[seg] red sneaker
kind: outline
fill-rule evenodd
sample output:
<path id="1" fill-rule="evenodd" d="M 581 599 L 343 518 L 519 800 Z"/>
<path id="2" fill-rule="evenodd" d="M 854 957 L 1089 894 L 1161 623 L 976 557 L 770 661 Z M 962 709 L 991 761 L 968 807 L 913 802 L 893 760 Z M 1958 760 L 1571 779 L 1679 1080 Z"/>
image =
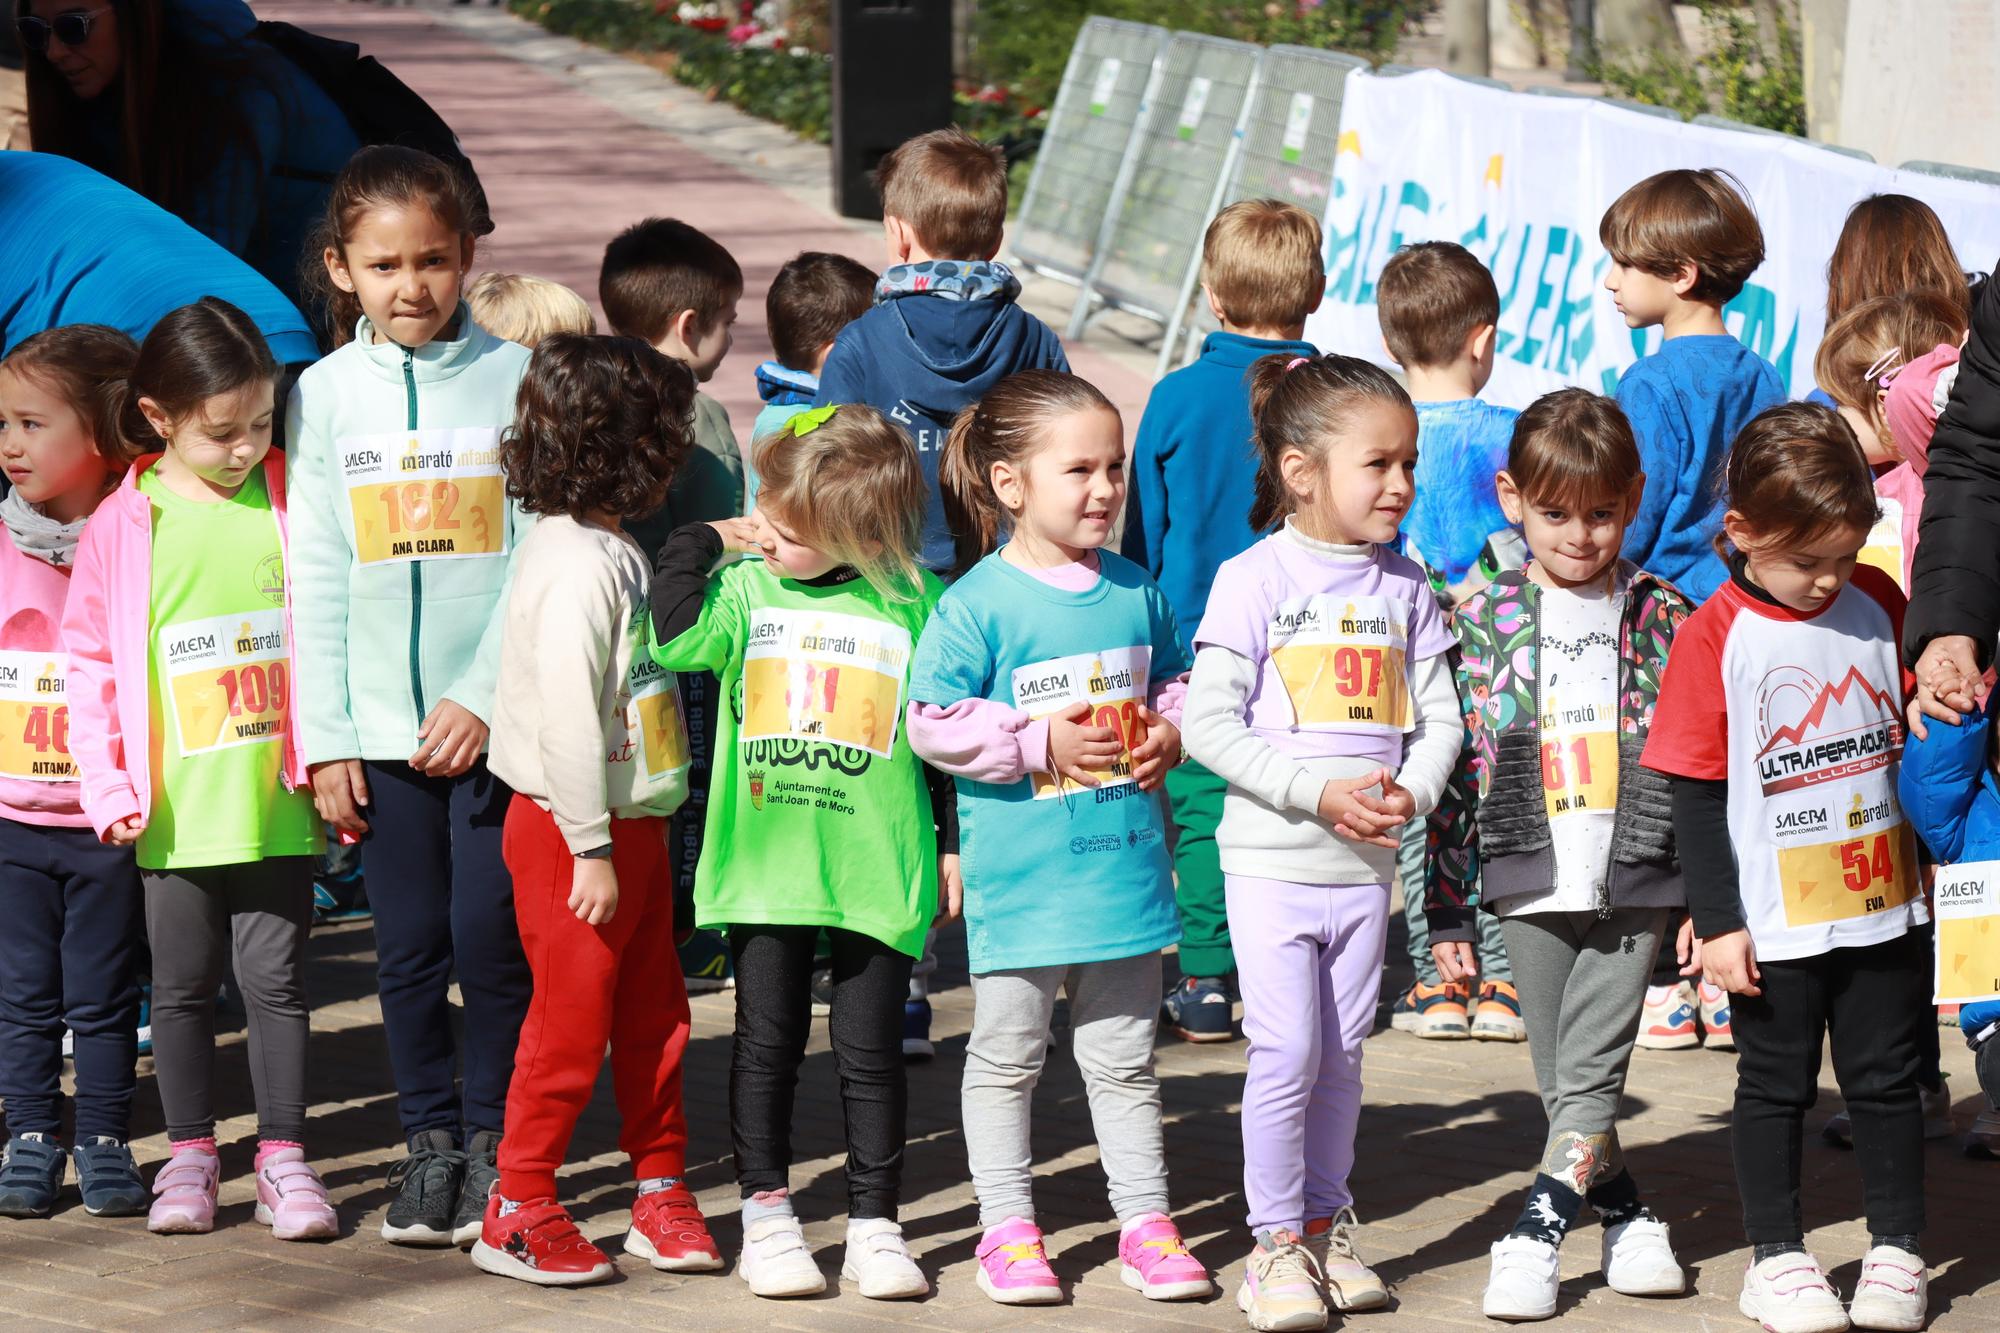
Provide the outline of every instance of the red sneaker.
<path id="1" fill-rule="evenodd" d="M 647 1260 L 657 1270 L 676 1272 L 714 1271 L 723 1268 L 724 1262 L 694 1198 L 686 1188 L 671 1188 L 638 1195 L 634 1202 L 631 1223 L 623 1245 L 624 1252 Z"/>
<path id="2" fill-rule="evenodd" d="M 480 1239 L 472 1246 L 471 1257 L 476 1266 L 485 1271 L 543 1286 L 577 1286 L 605 1280 L 616 1272 L 608 1256 L 582 1235 L 565 1209 L 550 1199 L 521 1203 L 503 1216 L 500 1209 L 507 1203 L 496 1190 L 487 1206 Z"/>

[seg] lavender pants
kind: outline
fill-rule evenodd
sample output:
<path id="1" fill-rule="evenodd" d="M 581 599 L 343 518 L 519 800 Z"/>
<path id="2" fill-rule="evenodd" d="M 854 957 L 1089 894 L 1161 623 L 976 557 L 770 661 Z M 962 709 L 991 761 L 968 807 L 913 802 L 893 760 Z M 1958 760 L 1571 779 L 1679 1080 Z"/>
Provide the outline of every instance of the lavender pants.
<path id="1" fill-rule="evenodd" d="M 1313 885 L 1226 875 L 1225 894 L 1249 1049 L 1242 1115 L 1248 1225 L 1253 1232 L 1279 1228 L 1300 1231 L 1306 1219 L 1329 1217 L 1353 1202 L 1348 1185 L 1361 1101 L 1362 1043 L 1375 1024 L 1389 913 L 1387 884 Z"/>

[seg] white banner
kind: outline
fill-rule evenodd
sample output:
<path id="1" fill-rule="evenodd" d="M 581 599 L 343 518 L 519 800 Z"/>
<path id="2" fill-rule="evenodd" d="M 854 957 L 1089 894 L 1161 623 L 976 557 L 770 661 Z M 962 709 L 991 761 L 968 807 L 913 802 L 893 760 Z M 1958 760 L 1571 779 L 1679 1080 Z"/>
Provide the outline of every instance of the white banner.
<path id="1" fill-rule="evenodd" d="M 1902 193 L 1921 198 L 1938 212 L 1965 266 L 1988 271 L 2000 255 L 2000 190 L 1988 185 L 1892 170 L 1790 138 L 1699 126 L 1628 111 L 1592 99 L 1533 96 L 1484 87 L 1431 70 L 1399 76 L 1349 75 L 1335 182 L 1326 217 L 1328 291 L 1305 336 L 1321 348 L 1390 364 L 1381 340 L 1374 292 L 1382 266 L 1401 245 L 1430 239 L 1463 243 L 1493 271 L 1500 295 L 1497 365 L 1484 398 L 1517 408 L 1555 388 L 1576 384 L 1610 393 L 1626 366 L 1659 346 L 1659 329 L 1629 330 L 1602 284 L 1609 261 L 1598 239 L 1599 219 L 1620 193 L 1648 175 L 1678 167 L 1722 167 L 1741 179 L 1761 219 L 1767 259 L 1724 312 L 1729 331 L 1775 364 L 1797 398 L 1814 388 L 1812 361 L 1823 328 L 1825 267 L 1850 206 L 1871 193 Z"/>

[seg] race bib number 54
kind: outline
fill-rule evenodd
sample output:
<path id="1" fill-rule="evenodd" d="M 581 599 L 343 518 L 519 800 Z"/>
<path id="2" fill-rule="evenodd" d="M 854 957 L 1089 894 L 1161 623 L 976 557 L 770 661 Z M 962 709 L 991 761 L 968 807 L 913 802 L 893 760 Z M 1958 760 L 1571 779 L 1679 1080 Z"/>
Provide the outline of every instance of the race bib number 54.
<path id="1" fill-rule="evenodd" d="M 1016 706 L 1036 719 L 1061 713 L 1080 703 L 1090 705 L 1091 713 L 1081 724 L 1112 729 L 1119 738 L 1121 753 L 1110 769 L 1093 774 L 1102 789 L 1134 782 L 1131 750 L 1145 741 L 1146 729 L 1139 710 L 1149 688 L 1150 647 L 1138 646 L 1052 659 L 1014 670 L 1011 682 Z M 1060 797 L 1063 783 L 1058 775 L 1032 772 L 1032 797 L 1037 800 Z"/>
<path id="2" fill-rule="evenodd" d="M 291 684 L 283 611 L 274 609 L 168 625 L 159 631 L 159 662 L 183 755 L 279 740 L 283 734 Z"/>
<path id="3" fill-rule="evenodd" d="M 500 556 L 506 553 L 505 495 L 497 432 L 489 427 L 422 430 L 406 434 L 351 437 L 340 442 L 339 455 L 352 514 L 357 560 L 363 565 L 430 559 Z"/>
<path id="4" fill-rule="evenodd" d="M 744 711 L 740 741 L 786 738 L 827 742 L 858 748 L 889 758 L 899 726 L 903 685 L 914 644 L 908 631 L 901 626 L 847 614 L 764 609 L 752 614 L 743 669 Z"/>
<path id="5" fill-rule="evenodd" d="M 1778 848 L 1777 856 L 1785 921 L 1791 927 L 1823 924 L 1873 915 L 1908 903 L 1916 894 L 1916 861 L 1914 836 L 1906 824 L 1899 823 L 1842 840 Z"/>
<path id="6" fill-rule="evenodd" d="M 72 781 L 78 776 L 68 746 L 69 714 L 65 699 L 66 653 L 56 652 L 0 651 L 0 776 L 37 781 Z"/>

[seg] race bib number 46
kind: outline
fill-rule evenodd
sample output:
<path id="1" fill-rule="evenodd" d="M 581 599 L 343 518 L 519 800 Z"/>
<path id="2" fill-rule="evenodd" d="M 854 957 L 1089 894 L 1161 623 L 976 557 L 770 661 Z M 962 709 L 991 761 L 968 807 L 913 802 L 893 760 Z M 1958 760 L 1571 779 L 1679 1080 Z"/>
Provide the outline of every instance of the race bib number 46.
<path id="1" fill-rule="evenodd" d="M 906 628 L 876 620 L 838 613 L 766 609 L 752 614 L 743 670 L 744 710 L 740 741 L 786 738 L 826 742 L 858 748 L 886 758 L 890 756 L 900 719 L 903 685 L 914 644 Z"/>
<path id="2" fill-rule="evenodd" d="M 1404 608 L 1383 597 L 1365 596 L 1347 598 L 1320 594 L 1283 602 L 1274 613 L 1267 631 L 1272 661 L 1282 681 L 1300 728 L 1407 732 L 1414 722 L 1405 665 L 1407 627 Z"/>
<path id="3" fill-rule="evenodd" d="M 283 610 L 273 609 L 168 625 L 158 632 L 159 663 L 183 756 L 236 746 L 269 742 L 282 738 L 291 687 Z"/>
<path id="4" fill-rule="evenodd" d="M 74 781 L 78 775 L 68 747 L 69 714 L 65 699 L 66 654 L 54 652 L 0 651 L 0 776 L 37 781 Z"/>
<path id="5" fill-rule="evenodd" d="M 1906 905 L 1916 894 L 1916 852 L 1913 834 L 1906 824 L 1900 822 L 1842 840 L 1778 847 L 1777 856 L 1785 921 L 1788 927 L 1816 925 L 1869 916 Z"/>
<path id="6" fill-rule="evenodd" d="M 1082 725 L 1111 728 L 1119 738 L 1122 753 L 1111 768 L 1094 774 L 1100 789 L 1133 783 L 1132 749 L 1142 743 L 1147 732 L 1139 710 L 1149 688 L 1150 647 L 1138 646 L 1051 659 L 1014 670 L 1011 683 L 1016 707 L 1035 718 L 1051 717 L 1083 703 L 1092 709 Z M 1062 795 L 1063 782 L 1057 775 L 1031 772 L 1033 799 L 1051 799 Z"/>
<path id="7" fill-rule="evenodd" d="M 506 554 L 505 494 L 497 432 L 490 427 L 419 430 L 408 434 L 353 437 L 340 441 L 339 455 L 352 514 L 357 558 L 362 565 L 430 559 L 498 556 Z"/>
<path id="8" fill-rule="evenodd" d="M 2000 862 L 1986 861 L 1945 866 L 1938 871 L 1933 892 L 1933 907 L 1936 924 L 1935 1003 L 1966 1004 L 2000 997 Z"/>

